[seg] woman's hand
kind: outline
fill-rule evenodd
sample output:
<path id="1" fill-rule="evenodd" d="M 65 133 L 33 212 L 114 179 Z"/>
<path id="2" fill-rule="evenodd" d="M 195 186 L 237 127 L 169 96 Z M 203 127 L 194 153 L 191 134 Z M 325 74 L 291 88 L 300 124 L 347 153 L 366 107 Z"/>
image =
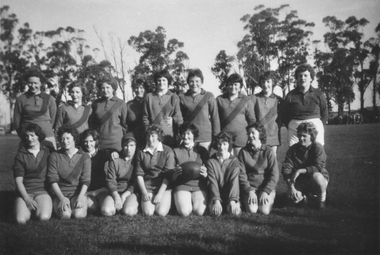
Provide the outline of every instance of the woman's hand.
<path id="1" fill-rule="evenodd" d="M 256 192 L 255 190 L 251 190 L 249 193 L 248 200 L 248 204 L 257 204 L 258 202 Z"/>
<path id="2" fill-rule="evenodd" d="M 24 200 L 28 209 L 31 211 L 37 210 L 38 209 L 38 205 L 37 202 L 28 196 L 29 197 L 25 200 Z"/>
<path id="3" fill-rule="evenodd" d="M 174 168 L 174 172 L 172 176 L 171 181 L 175 181 L 178 177 L 178 176 L 182 174 L 182 167 L 178 165 Z"/>
<path id="4" fill-rule="evenodd" d="M 205 178 L 208 176 L 207 171 L 207 169 L 203 164 L 200 169 L 200 175 Z"/>
<path id="5" fill-rule="evenodd" d="M 153 200 L 153 204 L 157 204 L 156 205 L 160 203 L 162 200 L 163 194 L 160 192 L 158 192 L 154 198 Z"/>
<path id="6" fill-rule="evenodd" d="M 259 205 L 267 205 L 265 204 L 269 203 L 269 196 L 266 192 L 262 191 L 259 194 Z"/>
<path id="7" fill-rule="evenodd" d="M 63 212 L 66 211 L 66 207 L 67 209 L 71 209 L 70 202 L 70 200 L 66 197 L 62 197 L 64 198 L 60 199 L 60 201 L 58 205 L 58 210 L 59 212 Z"/>
<path id="8" fill-rule="evenodd" d="M 117 160 L 115 159 L 119 158 L 119 154 L 118 153 L 114 151 L 114 152 L 111 153 L 111 159 L 113 160 Z"/>
<path id="9" fill-rule="evenodd" d="M 130 191 L 128 191 L 124 192 L 121 196 L 122 203 L 123 205 L 125 201 L 128 196 L 132 194 L 131 193 Z"/>
<path id="10" fill-rule="evenodd" d="M 78 195 L 78 196 L 75 201 L 74 204 L 74 208 L 76 209 L 83 208 L 83 207 L 82 201 L 84 201 L 84 196 Z"/>
<path id="11" fill-rule="evenodd" d="M 165 118 L 165 124 L 169 127 L 171 127 L 173 123 L 173 118 L 168 116 L 168 117 Z"/>
<path id="12" fill-rule="evenodd" d="M 301 201 L 303 199 L 302 192 L 298 191 L 294 186 L 295 185 L 291 185 L 290 188 L 289 187 L 287 194 L 288 192 L 288 197 L 294 201 L 295 202 Z"/>
<path id="13" fill-rule="evenodd" d="M 212 208 L 212 213 L 217 216 L 221 215 L 222 211 L 222 206 L 220 201 L 219 200 L 215 200 L 215 201 Z"/>
<path id="14" fill-rule="evenodd" d="M 119 194 L 117 194 L 116 196 L 115 194 L 114 201 L 115 209 L 118 211 L 122 208 L 123 202 Z"/>
<path id="15" fill-rule="evenodd" d="M 143 202 L 147 202 L 151 200 L 151 196 L 147 191 L 146 193 L 142 193 L 142 196 Z"/>

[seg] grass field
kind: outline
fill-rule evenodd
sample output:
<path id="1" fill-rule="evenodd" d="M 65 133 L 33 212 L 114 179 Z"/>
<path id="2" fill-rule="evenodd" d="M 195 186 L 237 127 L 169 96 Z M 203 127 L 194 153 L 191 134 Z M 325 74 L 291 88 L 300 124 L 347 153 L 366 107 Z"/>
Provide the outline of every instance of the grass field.
<path id="1" fill-rule="evenodd" d="M 331 177 L 328 188 L 328 207 L 324 212 L 306 208 L 284 207 L 282 201 L 285 190 L 285 182 L 281 179 L 277 189 L 277 196 L 275 207 L 269 216 L 244 214 L 240 217 L 223 216 L 218 218 L 208 216 L 181 218 L 173 213 L 165 217 L 128 217 L 119 215 L 108 218 L 93 215 L 81 220 L 60 220 L 53 218 L 47 222 L 38 222 L 33 220 L 22 226 L 16 225 L 12 220 L 12 206 L 14 185 L 11 167 L 19 139 L 14 136 L 0 136 L 0 254 L 379 254 L 379 181 L 380 159 L 380 124 L 364 124 L 362 125 L 339 125 L 326 127 L 326 136 L 327 168 Z M 287 145 L 283 145 L 279 152 L 279 163 L 282 163 Z"/>

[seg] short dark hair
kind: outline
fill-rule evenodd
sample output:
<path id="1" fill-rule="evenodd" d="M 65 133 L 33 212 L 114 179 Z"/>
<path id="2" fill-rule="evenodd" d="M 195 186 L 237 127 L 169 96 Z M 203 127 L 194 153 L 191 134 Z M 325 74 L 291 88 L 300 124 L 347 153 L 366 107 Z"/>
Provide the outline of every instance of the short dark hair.
<path id="1" fill-rule="evenodd" d="M 231 151 L 234 143 L 236 139 L 236 135 L 230 132 L 227 132 L 223 131 L 216 135 L 215 139 L 214 140 L 212 148 L 213 147 L 216 151 L 217 149 L 217 144 L 220 142 L 228 142 L 229 144 L 229 151 Z"/>
<path id="2" fill-rule="evenodd" d="M 277 81 L 277 77 L 276 72 L 272 71 L 266 71 L 260 75 L 259 78 L 259 85 L 261 86 L 264 81 L 265 83 L 265 81 L 270 79 L 271 81 L 272 79 L 273 85 L 275 85 Z"/>
<path id="3" fill-rule="evenodd" d="M 157 86 L 157 80 L 160 78 L 166 78 L 168 80 L 168 84 L 171 84 L 173 79 L 169 72 L 167 72 L 169 71 L 165 69 L 155 73 L 154 76 L 154 81 Z"/>
<path id="4" fill-rule="evenodd" d="M 82 100 L 84 100 L 88 94 L 88 90 L 85 84 L 85 81 L 81 79 L 80 79 L 78 80 L 77 80 L 73 82 L 68 86 L 69 92 L 71 92 L 74 87 L 77 87 L 81 89 L 83 95 Z"/>
<path id="5" fill-rule="evenodd" d="M 21 136 L 20 136 L 23 143 L 27 142 L 26 141 L 26 134 L 29 132 L 34 132 L 35 134 L 38 138 L 39 142 L 41 142 L 46 139 L 46 135 L 40 126 L 34 123 L 30 123 L 28 124 L 22 128 L 21 132 Z"/>
<path id="6" fill-rule="evenodd" d="M 240 83 L 240 88 L 244 87 L 243 86 L 243 81 L 242 77 L 238 74 L 236 73 L 234 73 L 230 75 L 227 79 L 227 85 L 235 83 Z"/>
<path id="7" fill-rule="evenodd" d="M 107 73 L 105 73 L 97 80 L 96 85 L 99 91 L 100 90 L 101 90 L 102 85 L 105 83 L 109 84 L 113 88 L 114 92 L 115 93 L 118 87 L 118 85 L 117 81 L 111 74 Z"/>
<path id="8" fill-rule="evenodd" d="M 295 71 L 295 80 L 297 80 L 297 78 L 298 74 L 306 71 L 309 71 L 310 75 L 312 80 L 314 80 L 315 76 L 315 72 L 314 68 L 310 65 L 306 63 L 298 65 Z"/>
<path id="9" fill-rule="evenodd" d="M 247 126 L 246 128 L 247 134 L 250 128 L 252 128 L 256 129 L 259 133 L 259 140 L 260 140 L 262 144 L 266 144 L 267 138 L 267 136 L 265 126 L 258 122 L 256 122 L 252 124 Z"/>
<path id="10" fill-rule="evenodd" d="M 300 133 L 306 133 L 310 135 L 311 137 L 311 141 L 314 142 L 315 142 L 316 138 L 318 134 L 318 132 L 315 125 L 311 122 L 302 122 L 297 128 L 297 134 Z"/>
<path id="11" fill-rule="evenodd" d="M 31 77 L 35 77 L 39 78 L 40 81 L 43 86 L 46 82 L 46 78 L 42 72 L 39 69 L 35 68 L 30 68 L 24 73 L 23 78 L 25 82 L 28 82 L 28 79 Z"/>
<path id="12" fill-rule="evenodd" d="M 181 135 L 187 131 L 193 132 L 192 133 L 195 141 L 199 136 L 199 130 L 193 123 L 189 122 L 184 122 L 183 124 L 179 126 L 179 130 L 178 130 L 180 135 Z"/>
<path id="13" fill-rule="evenodd" d="M 148 127 L 145 133 L 146 133 L 146 138 L 149 135 L 154 134 L 154 133 L 158 135 L 158 140 L 161 141 L 162 141 L 163 135 L 163 130 L 157 125 L 153 124 L 149 126 Z"/>
<path id="14" fill-rule="evenodd" d="M 202 71 L 199 69 L 190 69 L 187 77 L 187 82 L 189 85 L 189 80 L 194 77 L 199 77 L 201 80 L 203 84 L 204 80 L 204 77 Z"/>
<path id="15" fill-rule="evenodd" d="M 134 89 L 139 86 L 143 86 L 143 89 L 144 87 L 145 91 L 147 91 L 149 87 L 149 85 L 146 79 L 144 78 L 146 77 L 137 77 L 132 80 L 132 89 Z"/>
<path id="16" fill-rule="evenodd" d="M 61 127 L 60 127 L 57 132 L 58 137 L 61 142 L 62 137 L 64 133 L 68 133 L 72 135 L 74 139 L 76 145 L 79 141 L 79 134 L 76 128 L 70 125 L 65 125 Z"/>
<path id="17" fill-rule="evenodd" d="M 86 129 L 80 136 L 82 148 L 84 148 L 84 142 L 87 137 L 92 136 L 95 142 L 95 148 L 98 148 L 99 143 L 101 139 L 99 134 L 96 130 L 92 129 Z"/>

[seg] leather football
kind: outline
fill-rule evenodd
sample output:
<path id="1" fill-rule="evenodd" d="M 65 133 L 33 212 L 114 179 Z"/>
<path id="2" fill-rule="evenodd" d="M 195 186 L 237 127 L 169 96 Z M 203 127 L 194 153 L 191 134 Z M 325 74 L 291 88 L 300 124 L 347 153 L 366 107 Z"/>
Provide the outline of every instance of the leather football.
<path id="1" fill-rule="evenodd" d="M 200 177 L 200 174 L 201 164 L 197 162 L 193 161 L 189 161 L 185 162 L 180 165 L 182 168 L 182 176 L 187 179 L 189 180 L 193 180 L 196 179 Z"/>

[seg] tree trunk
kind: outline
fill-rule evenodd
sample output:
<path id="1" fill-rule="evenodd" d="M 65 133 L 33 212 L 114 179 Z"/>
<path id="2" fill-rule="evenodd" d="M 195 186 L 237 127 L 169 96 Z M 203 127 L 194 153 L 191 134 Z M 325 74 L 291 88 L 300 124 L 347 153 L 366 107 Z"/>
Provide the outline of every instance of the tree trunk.
<path id="1" fill-rule="evenodd" d="M 377 76 L 377 71 L 375 75 L 374 74 L 373 83 L 373 99 L 372 97 L 373 109 L 376 114 L 377 112 L 376 97 L 377 97 L 376 90 L 377 90 L 376 88 Z"/>
<path id="2" fill-rule="evenodd" d="M 363 112 L 364 108 L 364 93 L 365 91 L 360 90 L 360 112 Z"/>

